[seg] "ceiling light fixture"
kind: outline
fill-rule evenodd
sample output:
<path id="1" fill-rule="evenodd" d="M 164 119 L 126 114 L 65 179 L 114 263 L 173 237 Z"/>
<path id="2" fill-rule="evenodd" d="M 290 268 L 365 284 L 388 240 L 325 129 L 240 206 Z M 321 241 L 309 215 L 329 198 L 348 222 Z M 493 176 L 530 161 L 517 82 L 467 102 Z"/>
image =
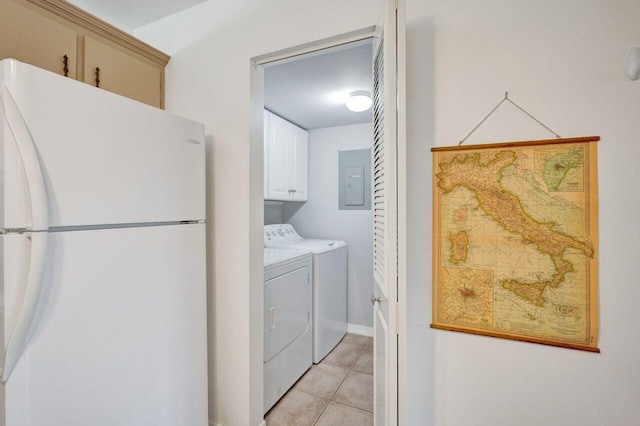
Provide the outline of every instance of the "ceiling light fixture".
<path id="1" fill-rule="evenodd" d="M 372 105 L 372 100 L 368 91 L 356 91 L 350 93 L 347 98 L 345 102 L 346 107 L 351 111 L 356 112 L 362 112 L 368 110 Z"/>

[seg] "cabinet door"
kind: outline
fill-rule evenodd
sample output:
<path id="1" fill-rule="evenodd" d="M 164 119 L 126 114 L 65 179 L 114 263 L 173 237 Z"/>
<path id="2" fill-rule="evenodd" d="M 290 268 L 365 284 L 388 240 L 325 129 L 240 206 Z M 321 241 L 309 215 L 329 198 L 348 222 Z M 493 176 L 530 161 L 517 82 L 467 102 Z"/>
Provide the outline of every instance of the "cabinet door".
<path id="1" fill-rule="evenodd" d="M 291 176 L 292 200 L 297 201 L 308 201 L 308 131 L 291 124 L 292 132 L 292 153 Z"/>
<path id="2" fill-rule="evenodd" d="M 291 160 L 292 131 L 290 123 L 273 114 L 268 113 L 268 148 L 265 153 L 265 178 L 267 181 L 267 192 L 264 199 L 286 201 L 291 200 L 291 184 L 290 171 L 292 159 Z"/>
<path id="3" fill-rule="evenodd" d="M 157 107 L 161 107 L 162 70 L 115 47 L 99 41 L 90 37 L 85 37 L 84 56 L 84 82 L 96 86 L 96 69 L 99 68 L 99 87 L 114 93 Z"/>
<path id="4" fill-rule="evenodd" d="M 39 13 L 23 4 L 9 0 L 0 0 L 0 59 L 11 58 L 60 74 L 64 75 L 64 66 L 63 59 L 64 55 L 68 55 L 68 76 L 72 78 L 76 77 L 76 59 L 77 33 L 72 29 L 43 14 Z"/>

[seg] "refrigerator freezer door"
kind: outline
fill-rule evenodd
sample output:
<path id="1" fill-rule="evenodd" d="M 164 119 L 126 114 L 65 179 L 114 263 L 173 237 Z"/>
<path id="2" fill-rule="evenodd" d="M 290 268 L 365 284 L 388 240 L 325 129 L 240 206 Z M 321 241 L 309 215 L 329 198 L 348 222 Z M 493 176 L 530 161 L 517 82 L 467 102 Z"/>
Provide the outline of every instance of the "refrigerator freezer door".
<path id="1" fill-rule="evenodd" d="M 6 426 L 113 426 L 163 426 L 184 425 L 205 426 L 207 422 L 207 378 L 205 252 L 205 224 L 182 225 L 50 233 L 43 286 L 36 315 L 31 328 L 25 351 L 4 388 Z M 15 301 L 20 298 L 20 290 L 15 284 L 28 268 L 28 244 L 20 234 L 3 244 L 4 331 L 15 316 Z"/>
<path id="2" fill-rule="evenodd" d="M 30 134 L 42 170 L 48 201 L 49 227 L 101 225 L 198 220 L 205 219 L 204 130 L 202 125 L 166 112 L 13 60 L 0 61 L 0 82 L 11 95 Z M 0 117 L 0 143 L 3 166 L 2 228 L 30 228 L 31 208 L 29 198 L 22 195 L 28 185 L 16 147 L 16 139 L 5 110 Z M 7 102 L 0 102 L 7 109 Z"/>

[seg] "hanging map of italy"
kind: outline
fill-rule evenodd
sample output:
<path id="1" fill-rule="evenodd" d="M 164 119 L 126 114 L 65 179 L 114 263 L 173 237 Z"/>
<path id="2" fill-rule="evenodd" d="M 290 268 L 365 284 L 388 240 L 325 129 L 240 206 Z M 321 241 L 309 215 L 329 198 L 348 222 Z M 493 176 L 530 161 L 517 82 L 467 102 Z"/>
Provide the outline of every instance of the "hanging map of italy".
<path id="1" fill-rule="evenodd" d="M 599 137 L 579 138 L 440 148 L 433 148 L 433 263 L 433 328 L 459 331 L 587 350 L 598 352 L 597 257 L 598 253 L 597 142 Z"/>

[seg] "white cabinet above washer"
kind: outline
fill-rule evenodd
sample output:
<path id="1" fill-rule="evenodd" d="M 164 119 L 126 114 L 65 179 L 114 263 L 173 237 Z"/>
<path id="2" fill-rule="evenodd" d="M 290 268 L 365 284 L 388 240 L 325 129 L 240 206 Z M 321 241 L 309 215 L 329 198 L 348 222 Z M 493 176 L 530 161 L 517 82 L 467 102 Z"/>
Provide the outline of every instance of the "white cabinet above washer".
<path id="1" fill-rule="evenodd" d="M 266 110 L 264 114 L 264 199 L 282 201 L 308 201 L 308 132 L 297 126 Z"/>

